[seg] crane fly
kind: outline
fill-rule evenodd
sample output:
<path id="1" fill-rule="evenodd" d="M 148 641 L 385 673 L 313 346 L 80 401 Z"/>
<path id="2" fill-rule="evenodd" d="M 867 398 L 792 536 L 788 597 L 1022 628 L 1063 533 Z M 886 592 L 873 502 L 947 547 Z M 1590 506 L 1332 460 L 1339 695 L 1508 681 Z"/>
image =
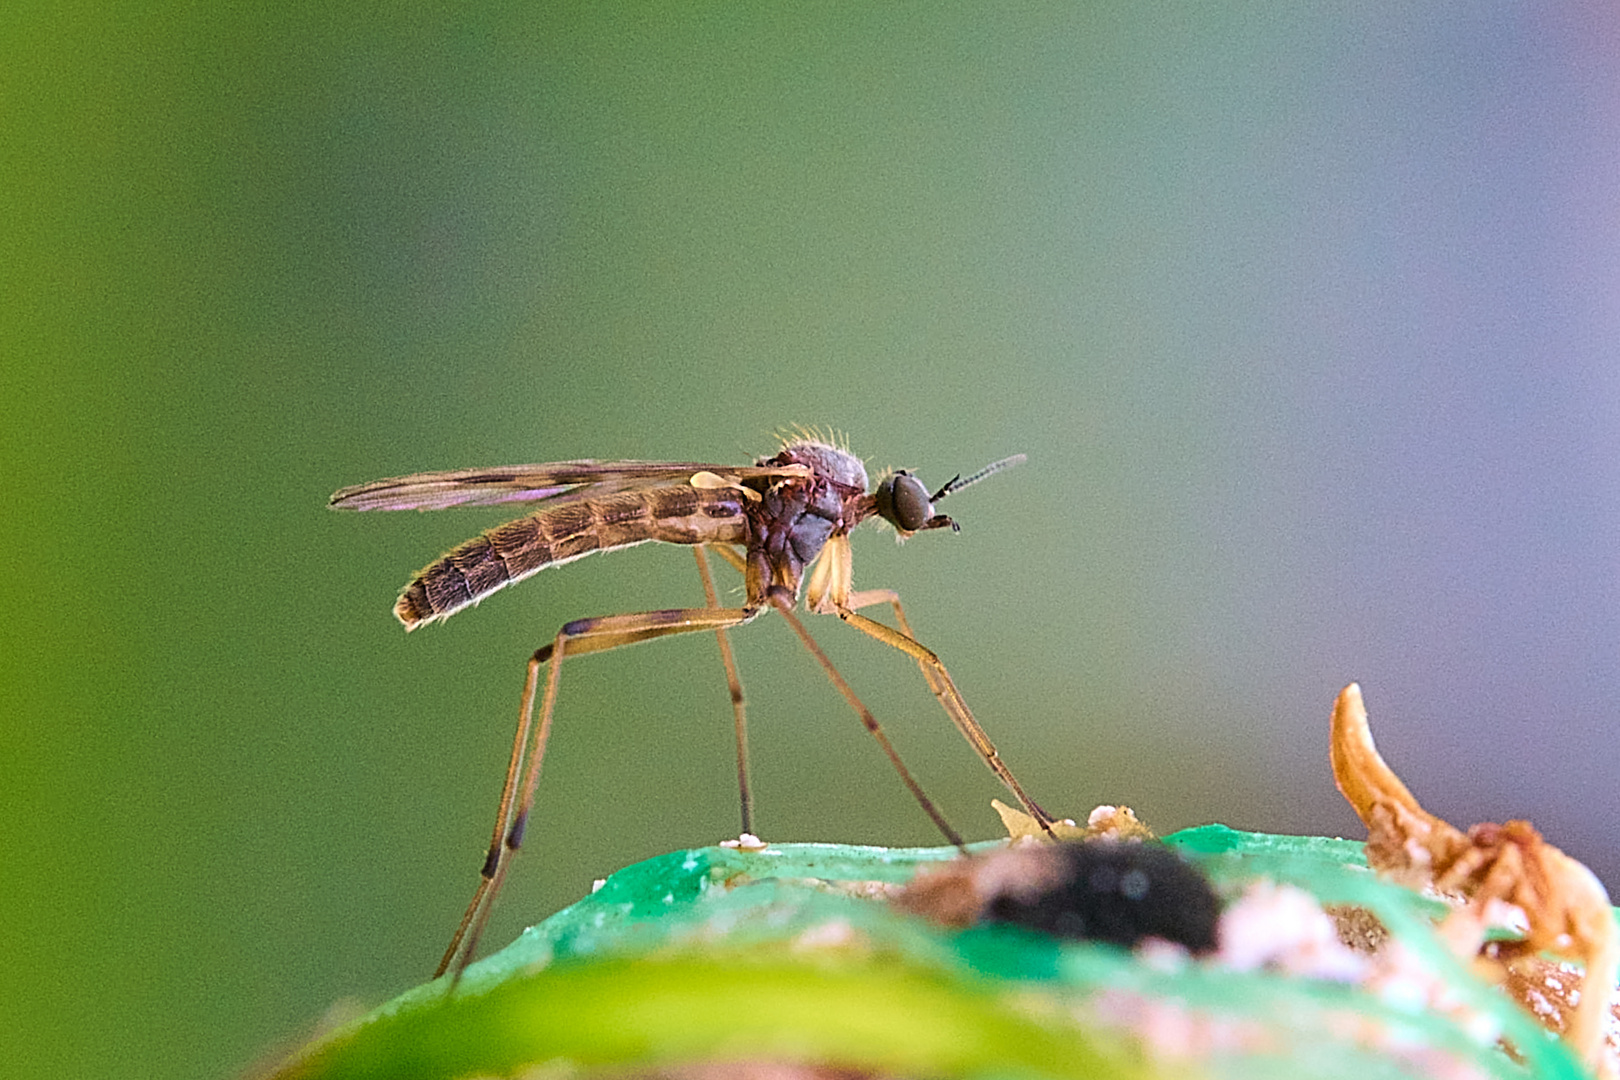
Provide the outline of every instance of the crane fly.
<path id="1" fill-rule="evenodd" d="M 848 451 L 812 438 L 798 438 L 750 466 L 670 462 L 586 460 L 418 474 L 341 489 L 331 497 L 330 507 L 349 510 L 427 510 L 466 506 L 538 503 L 534 511 L 473 538 L 429 564 L 406 585 L 393 610 L 407 631 L 444 619 L 498 590 L 551 566 L 649 541 L 692 545 L 708 606 L 600 616 L 569 621 L 529 659 L 516 733 L 480 882 L 433 977 L 467 966 L 505 875 L 524 838 L 556 703 L 563 659 L 678 634 L 707 631 L 716 633 L 733 706 L 743 833 L 753 833 L 744 697 L 726 633 L 773 608 L 784 617 L 880 746 L 908 790 L 951 844 L 964 843 L 909 772 L 875 718 L 804 628 L 794 611 L 803 589 L 807 610 L 831 615 L 913 658 L 952 722 L 998 778 L 1044 828 L 1053 820 L 1029 798 L 1000 758 L 937 656 L 915 639 L 893 589 L 853 590 L 849 530 L 872 516 L 888 522 L 903 539 L 919 532 L 959 526 L 933 508 L 941 499 L 1025 459 L 1011 456 L 965 478 L 959 475 L 932 494 L 904 469 L 888 475 L 870 493 L 864 464 Z M 743 574 L 745 598 L 741 607 L 720 607 L 705 554 L 711 550 Z M 859 609 L 884 604 L 892 608 L 897 629 L 859 613 Z M 542 692 L 538 674 L 550 662 Z"/>

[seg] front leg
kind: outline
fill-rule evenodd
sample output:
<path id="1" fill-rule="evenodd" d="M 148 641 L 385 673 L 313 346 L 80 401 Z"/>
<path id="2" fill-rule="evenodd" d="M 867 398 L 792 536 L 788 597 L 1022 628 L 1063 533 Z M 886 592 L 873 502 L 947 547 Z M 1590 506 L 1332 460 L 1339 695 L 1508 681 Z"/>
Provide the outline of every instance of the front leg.
<path id="1" fill-rule="evenodd" d="M 929 686 L 954 724 L 991 770 L 1049 835 L 1054 819 L 1027 795 L 973 715 L 940 659 L 913 637 L 897 593 L 890 589 L 875 589 L 847 593 L 847 602 L 834 605 L 834 611 L 844 622 L 916 659 Z M 885 602 L 891 606 L 900 629 L 894 629 L 858 613 L 856 609 Z"/>

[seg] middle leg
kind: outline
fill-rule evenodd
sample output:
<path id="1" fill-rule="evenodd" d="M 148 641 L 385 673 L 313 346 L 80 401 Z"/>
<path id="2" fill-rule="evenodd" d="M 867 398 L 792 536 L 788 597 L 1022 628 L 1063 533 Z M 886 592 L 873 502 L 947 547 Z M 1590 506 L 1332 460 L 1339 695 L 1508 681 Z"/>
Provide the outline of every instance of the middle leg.
<path id="1" fill-rule="evenodd" d="M 736 748 L 736 768 L 741 810 L 741 830 L 743 834 L 753 834 L 753 804 L 749 774 L 749 762 L 745 696 L 725 627 L 715 630 L 725 672 L 733 711 Z M 694 545 L 695 553 L 707 603 L 711 609 L 719 609 L 719 602 L 705 554 L 705 545 Z M 735 554 L 728 548 L 719 548 L 723 556 Z"/>

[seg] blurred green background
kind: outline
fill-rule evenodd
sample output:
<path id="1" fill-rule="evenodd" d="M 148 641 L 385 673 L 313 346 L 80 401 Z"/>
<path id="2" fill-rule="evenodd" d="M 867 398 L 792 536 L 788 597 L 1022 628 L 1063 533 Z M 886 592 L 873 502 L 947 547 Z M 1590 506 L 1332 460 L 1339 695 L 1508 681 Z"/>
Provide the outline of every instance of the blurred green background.
<path id="1" fill-rule="evenodd" d="M 409 471 L 591 456 L 748 461 L 791 424 L 835 426 L 872 467 L 911 466 L 931 485 L 1015 451 L 1031 460 L 947 505 L 964 529 L 897 545 L 876 527 L 855 536 L 857 584 L 895 586 L 1021 780 L 1055 811 L 1126 801 L 1161 831 L 1217 819 L 1242 828 L 1362 835 L 1331 786 L 1324 744 L 1332 695 L 1360 678 L 1386 755 L 1431 808 L 1462 823 L 1521 815 L 1620 885 L 1613 719 L 1620 651 L 1620 22 L 1607 5 L 1012 4 L 74 5 L 12 2 L 0 19 L 8 60 L 0 72 L 0 474 L 7 610 L 0 641 L 0 1075 L 223 1077 L 293 1041 L 335 1000 L 376 1003 L 428 974 L 475 882 L 528 653 L 570 618 L 698 602 L 690 554 L 651 546 L 566 566 L 408 639 L 388 614 L 397 589 L 434 554 L 501 519 L 500 511 L 351 516 L 323 509 L 336 487 Z M 712 640 L 694 636 L 571 665 L 530 839 L 486 941 L 492 948 L 629 861 L 736 832 L 725 690 Z M 735 635 L 752 706 L 760 829 L 770 839 L 932 844 L 935 834 L 779 618 Z M 959 828 L 991 837 L 996 783 L 943 719 L 912 664 L 825 618 L 812 626 Z"/>

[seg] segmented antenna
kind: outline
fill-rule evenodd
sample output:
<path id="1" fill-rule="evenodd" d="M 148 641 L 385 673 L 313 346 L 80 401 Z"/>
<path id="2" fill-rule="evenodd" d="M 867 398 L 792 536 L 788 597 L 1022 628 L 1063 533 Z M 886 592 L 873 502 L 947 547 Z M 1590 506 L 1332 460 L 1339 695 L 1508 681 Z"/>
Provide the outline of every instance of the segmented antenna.
<path id="1" fill-rule="evenodd" d="M 1023 463 L 1027 460 L 1026 454 L 1017 454 L 990 464 L 964 479 L 959 475 L 944 485 L 929 501 L 935 503 L 947 495 L 972 485 L 996 473 Z"/>

